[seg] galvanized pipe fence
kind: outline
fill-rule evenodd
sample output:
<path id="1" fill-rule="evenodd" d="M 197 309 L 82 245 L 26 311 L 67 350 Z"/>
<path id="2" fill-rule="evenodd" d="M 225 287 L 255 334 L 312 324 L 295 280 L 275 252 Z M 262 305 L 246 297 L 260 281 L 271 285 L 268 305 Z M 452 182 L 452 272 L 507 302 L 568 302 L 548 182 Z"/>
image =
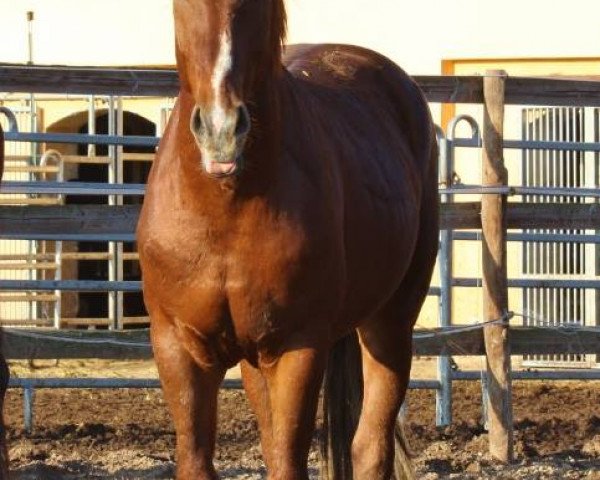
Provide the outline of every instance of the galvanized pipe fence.
<path id="1" fill-rule="evenodd" d="M 452 381 L 481 380 L 485 390 L 486 373 L 479 371 L 466 372 L 452 370 L 450 355 L 484 354 L 481 331 L 486 325 L 482 322 L 471 332 L 462 332 L 463 344 L 456 334 L 461 333 L 452 318 L 453 287 L 481 287 L 481 278 L 455 278 L 453 272 L 453 249 L 455 241 L 481 241 L 482 233 L 470 231 L 457 231 L 469 222 L 469 228 L 477 228 L 478 221 L 463 221 L 454 229 L 452 215 L 460 214 L 464 205 L 455 202 L 455 195 L 550 196 L 567 196 L 598 199 L 598 191 L 590 188 L 552 188 L 509 186 L 456 185 L 454 168 L 456 148 L 481 148 L 483 143 L 479 125 L 472 117 L 461 115 L 451 120 L 444 135 L 442 129 L 437 130 L 440 149 L 440 190 L 443 216 L 448 217 L 440 233 L 440 253 L 438 258 L 440 269 L 439 287 L 431 287 L 430 293 L 439 299 L 439 328 L 431 331 L 417 331 L 415 335 L 415 349 L 417 353 L 438 356 L 438 378 L 434 380 L 411 381 L 411 388 L 426 388 L 436 390 L 436 423 L 439 427 L 452 423 Z M 144 185 L 123 185 L 119 172 L 120 163 L 116 158 L 108 184 L 49 182 L 3 182 L 3 193 L 58 195 L 109 195 L 112 212 L 121 212 L 122 197 L 143 195 Z M 584 353 L 600 353 L 582 339 L 582 334 L 595 339 L 600 338 L 598 327 L 583 330 L 577 325 L 563 327 L 551 325 L 534 329 L 520 329 L 511 324 L 511 335 L 518 354 L 528 351 L 558 352 L 562 349 Z M 111 241 L 110 257 L 116 259 L 123 255 L 120 242 L 134 240 L 133 229 L 96 233 L 67 228 L 63 231 L 37 233 L 20 229 L 13 215 L 2 217 L 7 207 L 2 207 L 0 215 L 0 238 L 24 238 L 62 241 L 73 239 Z M 19 133 L 11 119 L 5 140 L 16 142 L 46 142 L 111 146 L 111 153 L 124 146 L 156 146 L 159 140 L 154 137 L 126 137 L 113 130 L 107 135 L 87 134 Z M 119 308 L 119 292 L 140 290 L 140 282 L 122 282 L 117 266 L 108 282 L 61 280 L 0 281 L 0 289 L 52 290 L 103 291 L 114 292 L 111 309 Z M 27 411 L 32 412 L 34 388 L 156 388 L 158 384 L 156 380 L 122 379 L 115 381 L 108 379 L 14 379 L 10 386 L 26 389 L 25 402 Z M 545 80 L 546 89 L 533 102 L 529 96 L 526 103 L 537 104 L 567 102 L 577 104 L 600 105 L 600 102 L 590 101 L 589 85 L 582 86 L 580 82 L 555 83 Z M 432 100 L 481 102 L 475 79 L 466 78 L 464 90 L 462 84 L 442 79 L 437 84 L 430 76 L 423 79 L 428 95 Z M 504 140 L 504 149 L 536 149 L 563 151 L 600 152 L 600 143 L 543 141 Z M 578 235 L 560 233 L 512 233 L 507 234 L 507 241 L 566 242 L 600 244 L 600 235 L 587 233 Z M 599 280 L 527 279 L 508 279 L 510 288 L 556 287 L 599 289 Z M 600 379 L 600 371 L 567 370 L 563 371 L 519 371 L 512 374 L 514 379 L 565 380 Z M 531 84 L 516 82 L 513 90 L 521 95 L 509 91 L 507 98 L 513 103 L 524 103 L 522 90 L 533 96 Z M 471 127 L 471 136 L 457 139 L 456 129 L 461 122 Z M 579 92 L 579 97 L 563 96 L 559 101 L 551 89 L 564 93 L 563 88 Z M 94 218 L 112 218 L 106 211 L 80 210 Z M 26 348 L 22 342 L 16 349 L 16 358 L 23 358 Z M 600 229 L 597 220 L 589 219 L 585 229 Z M 8 330 L 7 338 L 13 340 L 25 332 Z M 128 358 L 148 358 L 148 350 L 141 355 L 127 351 Z M 30 355 L 40 354 L 44 347 L 38 343 Z M 119 102 L 112 97 L 111 105 L 116 105 L 112 115 L 119 111 Z M 545 335 L 546 343 L 535 342 L 539 334 Z M 124 93 L 124 79 L 119 77 L 120 93 Z M 48 352 L 36 358 L 52 358 Z M 6 234 L 2 230 L 2 225 L 10 225 Z M 170 85 L 161 91 L 173 93 Z M 117 322 L 113 326 L 117 331 L 123 326 Z M 6 344 L 10 359 L 11 344 Z M 128 211 L 119 215 L 136 215 Z M 53 343 L 50 336 L 44 342 Z M 83 349 L 74 348 L 80 355 Z M 32 413 L 27 421 L 32 424 Z"/>

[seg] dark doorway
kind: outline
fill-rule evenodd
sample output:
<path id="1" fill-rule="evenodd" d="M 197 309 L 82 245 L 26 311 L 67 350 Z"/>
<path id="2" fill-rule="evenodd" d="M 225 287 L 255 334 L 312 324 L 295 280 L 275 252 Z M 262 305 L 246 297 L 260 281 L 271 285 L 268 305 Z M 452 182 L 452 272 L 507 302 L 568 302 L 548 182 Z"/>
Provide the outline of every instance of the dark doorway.
<path id="1" fill-rule="evenodd" d="M 79 292 L 77 318 L 108 318 L 108 294 L 104 292 Z M 156 125 L 142 117 L 130 112 L 123 112 L 123 130 L 125 136 L 156 136 Z M 82 280 L 108 280 L 108 260 L 79 260 L 78 265 L 78 278 Z M 108 182 L 109 169 L 107 164 L 83 163 L 78 166 L 78 175 L 70 181 L 91 182 Z M 150 162 L 127 161 L 123 163 L 123 183 L 145 183 L 151 166 Z M 144 305 L 141 292 L 125 292 L 123 302 L 123 316 L 128 317 L 135 317 L 147 315 Z M 108 204 L 108 196 L 66 196 L 66 204 Z M 108 242 L 78 242 L 77 248 L 78 252 L 108 252 L 109 248 Z M 129 281 L 140 280 L 140 269 L 137 261 L 126 261 L 123 265 L 124 280 Z M 109 118 L 107 113 L 99 113 L 96 118 L 96 134 L 108 134 L 108 126 Z M 154 147 L 124 147 L 124 153 L 154 153 Z M 96 157 L 108 156 L 108 146 L 97 145 L 96 150 Z M 125 242 L 123 246 L 123 252 L 136 252 L 136 246 L 134 242 Z M 141 197 L 126 197 L 122 198 L 125 204 L 141 203 Z M 79 145 L 77 155 L 86 156 L 88 152 L 88 145 Z M 79 128 L 79 133 L 88 133 L 88 122 Z"/>

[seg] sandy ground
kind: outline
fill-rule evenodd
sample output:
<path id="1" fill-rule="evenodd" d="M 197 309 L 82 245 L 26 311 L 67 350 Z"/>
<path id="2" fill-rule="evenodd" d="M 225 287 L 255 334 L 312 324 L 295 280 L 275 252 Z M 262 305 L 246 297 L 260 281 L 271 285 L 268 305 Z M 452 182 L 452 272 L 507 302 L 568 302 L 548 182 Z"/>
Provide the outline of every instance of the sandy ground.
<path id="1" fill-rule="evenodd" d="M 515 435 L 517 462 L 511 467 L 496 465 L 487 454 L 487 434 L 481 425 L 481 391 L 478 383 L 454 382 L 454 425 L 441 430 L 434 426 L 434 393 L 426 391 L 411 391 L 408 400 L 408 432 L 415 455 L 415 466 L 420 479 L 585 479 L 600 480 L 600 382 L 514 382 Z M 13 479 L 168 479 L 174 476 L 174 433 L 160 390 L 40 390 L 36 392 L 34 432 L 27 434 L 23 429 L 21 390 L 10 390 L 6 410 Z M 261 479 L 265 474 L 258 443 L 256 422 L 241 391 L 225 391 L 221 393 L 217 463 L 222 479 Z M 61 361 L 57 366 L 55 362 L 37 362 L 32 366 L 22 362 L 11 365 L 14 376 L 78 376 L 153 377 L 155 372 L 152 362 Z M 414 377 L 423 378 L 433 376 L 434 361 L 423 360 L 415 364 Z M 312 452 L 313 478 L 317 478 L 318 455 Z M 471 367 L 481 365 L 477 359 Z"/>
<path id="2" fill-rule="evenodd" d="M 11 375 L 17 377 L 91 377 L 114 378 L 159 378 L 154 361 L 84 360 L 37 360 L 33 362 L 23 361 L 10 361 Z M 422 357 L 415 360 L 412 367 L 412 379 L 432 379 L 436 377 L 436 359 L 431 357 Z M 453 357 L 458 367 L 463 370 L 481 370 L 485 365 L 483 357 Z M 240 379 L 240 373 L 239 366 L 228 370 L 226 379 Z M 513 360 L 513 368 L 517 362 Z"/>

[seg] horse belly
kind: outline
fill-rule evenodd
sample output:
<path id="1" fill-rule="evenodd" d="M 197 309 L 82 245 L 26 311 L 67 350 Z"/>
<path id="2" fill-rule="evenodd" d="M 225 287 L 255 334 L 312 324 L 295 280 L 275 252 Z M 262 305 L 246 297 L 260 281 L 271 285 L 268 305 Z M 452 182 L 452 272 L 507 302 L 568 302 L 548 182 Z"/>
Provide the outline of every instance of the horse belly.
<path id="1" fill-rule="evenodd" d="M 411 263 L 415 249 L 419 225 L 419 201 L 413 201 L 411 194 L 406 197 L 392 201 L 373 199 L 364 202 L 363 207 L 356 207 L 353 213 L 347 221 L 346 230 L 346 260 L 347 282 L 342 320 L 346 319 L 353 324 L 359 323 L 374 314 L 396 290 L 402 281 Z"/>

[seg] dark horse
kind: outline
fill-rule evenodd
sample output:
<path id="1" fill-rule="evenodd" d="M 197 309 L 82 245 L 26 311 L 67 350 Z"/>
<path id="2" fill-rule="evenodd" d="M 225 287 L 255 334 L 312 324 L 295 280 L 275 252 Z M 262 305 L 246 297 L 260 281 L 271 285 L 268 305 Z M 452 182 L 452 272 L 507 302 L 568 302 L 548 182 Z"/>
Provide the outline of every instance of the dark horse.
<path id="1" fill-rule="evenodd" d="M 5 426 L 3 416 L 4 401 L 9 379 L 9 370 L 2 351 L 2 347 L 3 339 L 2 330 L 0 327 L 0 480 L 4 479 L 8 479 L 8 454 L 6 440 Z M 0 179 L 1 181 L 4 168 L 4 135 L 1 125 L 0 127 Z"/>
<path id="2" fill-rule="evenodd" d="M 178 479 L 218 479 L 212 461 L 215 445 L 218 391 L 227 369 L 241 361 L 245 389 L 259 422 L 262 447 L 270 479 L 308 479 L 307 458 L 314 429 L 320 389 L 325 373 L 326 453 L 331 455 L 324 473 L 334 478 L 387 479 L 393 475 L 395 427 L 409 379 L 412 329 L 428 289 L 438 244 L 437 153 L 434 131 L 425 98 L 413 80 L 389 60 L 367 49 L 340 45 L 302 45 L 288 48 L 282 57 L 285 22 L 284 0 L 174 0 L 177 59 L 181 85 L 178 101 L 152 167 L 138 229 L 138 237 L 146 303 L 151 316 L 151 338 L 164 392 L 174 420 L 177 437 Z M 344 389 L 345 380 L 361 379 L 360 388 Z M 351 419 L 353 405 L 360 411 L 360 418 Z"/>

